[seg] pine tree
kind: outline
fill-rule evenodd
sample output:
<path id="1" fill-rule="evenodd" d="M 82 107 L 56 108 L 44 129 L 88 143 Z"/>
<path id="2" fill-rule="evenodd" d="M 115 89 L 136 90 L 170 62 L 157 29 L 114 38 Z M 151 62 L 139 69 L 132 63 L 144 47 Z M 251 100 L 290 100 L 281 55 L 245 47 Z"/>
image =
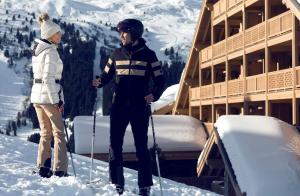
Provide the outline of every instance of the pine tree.
<path id="1" fill-rule="evenodd" d="M 166 48 L 165 51 L 165 55 L 168 56 L 169 54 L 168 48 Z"/>
<path id="2" fill-rule="evenodd" d="M 8 50 L 6 49 L 4 52 L 4 56 L 8 58 L 9 58 L 10 55 Z"/>

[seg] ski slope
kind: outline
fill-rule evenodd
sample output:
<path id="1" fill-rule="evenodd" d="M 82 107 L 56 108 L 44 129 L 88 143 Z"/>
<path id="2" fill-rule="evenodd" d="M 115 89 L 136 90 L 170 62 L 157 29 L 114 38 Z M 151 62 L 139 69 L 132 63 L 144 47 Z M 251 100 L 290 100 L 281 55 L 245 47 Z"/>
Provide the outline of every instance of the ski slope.
<path id="1" fill-rule="evenodd" d="M 0 129 L 3 129 L 8 120 L 14 120 L 16 117 L 18 112 L 21 112 L 23 108 L 23 101 L 24 101 L 26 97 L 22 95 L 22 89 L 24 86 L 23 77 L 20 77 L 15 73 L 13 69 L 9 68 L 8 67 L 7 62 L 7 58 L 4 57 L 2 52 L 0 52 Z"/>
<path id="2" fill-rule="evenodd" d="M 37 145 L 29 142 L 26 142 L 18 138 L 5 136 L 0 134 L 0 196 L 16 196 L 25 195 L 30 196 L 35 195 L 72 196 L 70 195 L 87 196 L 95 195 L 108 196 L 117 195 L 113 185 L 107 183 L 108 179 L 108 167 L 107 163 L 95 160 L 95 169 L 93 175 L 94 179 L 100 178 L 103 180 L 93 189 L 85 184 L 89 179 L 89 173 L 90 165 L 89 158 L 83 157 L 78 155 L 74 155 L 74 160 L 77 176 L 76 180 L 73 176 L 62 178 L 53 177 L 49 179 L 45 179 L 41 178 L 36 175 L 31 175 L 31 171 L 35 169 L 35 161 L 37 154 Z M 216 196 L 217 194 L 213 193 L 165 179 L 163 179 L 164 196 L 171 196 L 183 195 L 187 196 Z M 125 169 L 125 177 L 126 181 L 125 187 L 128 191 L 123 194 L 126 195 L 136 195 L 131 192 L 136 189 L 137 179 L 137 174 L 135 170 Z M 155 177 L 151 195 L 160 195 L 158 182 L 158 178 Z M 72 173 L 71 164 L 69 164 L 69 169 L 71 175 Z"/>

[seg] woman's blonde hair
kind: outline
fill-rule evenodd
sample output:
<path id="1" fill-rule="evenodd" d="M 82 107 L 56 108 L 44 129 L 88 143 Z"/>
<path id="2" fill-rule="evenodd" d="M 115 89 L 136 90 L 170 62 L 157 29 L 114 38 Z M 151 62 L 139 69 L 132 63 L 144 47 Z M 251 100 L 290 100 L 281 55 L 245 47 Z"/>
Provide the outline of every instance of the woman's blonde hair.
<path id="1" fill-rule="evenodd" d="M 38 16 L 38 20 L 39 24 L 41 24 L 46 21 L 50 19 L 49 15 L 46 13 L 44 13 Z"/>

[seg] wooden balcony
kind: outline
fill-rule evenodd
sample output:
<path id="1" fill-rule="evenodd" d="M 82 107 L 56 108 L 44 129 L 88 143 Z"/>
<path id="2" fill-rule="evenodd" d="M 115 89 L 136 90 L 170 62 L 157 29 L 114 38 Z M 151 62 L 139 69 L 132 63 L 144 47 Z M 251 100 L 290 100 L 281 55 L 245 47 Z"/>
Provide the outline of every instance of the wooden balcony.
<path id="1" fill-rule="evenodd" d="M 224 13 L 225 15 L 226 9 L 226 0 L 221 0 L 217 2 L 213 5 L 213 18 L 215 19 L 223 15 Z"/>
<path id="2" fill-rule="evenodd" d="M 272 18 L 268 20 L 268 38 L 279 36 L 290 31 L 292 31 L 292 17 L 293 15 L 291 11 L 287 11 L 287 12 Z"/>
<path id="3" fill-rule="evenodd" d="M 206 48 L 201 51 L 201 62 L 206 62 L 212 59 L 212 46 L 210 46 Z"/>
<path id="4" fill-rule="evenodd" d="M 228 10 L 230 10 L 234 8 L 243 3 L 243 0 L 227 0 Z"/>
<path id="5" fill-rule="evenodd" d="M 226 82 L 221 82 L 223 83 L 215 83 L 214 86 L 214 96 L 215 98 L 226 97 L 227 91 L 227 89 Z"/>
<path id="6" fill-rule="evenodd" d="M 290 89 L 294 88 L 293 87 L 294 77 L 294 73 L 293 68 L 289 68 L 291 69 L 287 69 L 279 71 L 270 72 L 268 75 L 268 86 L 269 92 L 274 91 L 280 91 Z"/>
<path id="7" fill-rule="evenodd" d="M 202 86 L 201 89 L 201 99 L 211 99 L 213 94 L 213 90 L 212 85 L 205 85 L 207 86 Z"/>
<path id="8" fill-rule="evenodd" d="M 243 41 L 244 43 L 243 37 L 243 33 L 239 33 L 235 35 L 230 37 L 229 39 L 228 37 L 227 44 L 227 51 L 228 53 L 235 52 L 235 51 L 243 49 Z"/>
<path id="9" fill-rule="evenodd" d="M 200 100 L 201 96 L 200 98 L 200 87 L 195 87 L 197 88 L 191 88 L 190 91 L 190 99 L 194 101 L 196 100 Z"/>
<path id="10" fill-rule="evenodd" d="M 257 25 L 250 28 L 245 31 L 245 46 L 251 46 L 261 42 L 265 40 L 265 23 L 261 23 Z"/>
<path id="11" fill-rule="evenodd" d="M 219 42 L 200 51 L 201 53 L 201 63 L 207 62 L 214 59 L 224 56 L 227 54 L 238 51 L 243 49 L 243 38 L 245 33 L 245 48 L 249 47 L 254 46 L 265 41 L 266 37 L 266 23 L 263 22 L 250 28 L 245 31 L 246 32 L 239 33 L 230 37 L 226 40 Z M 267 22 L 268 33 L 267 37 L 268 41 L 279 37 L 287 34 L 292 31 L 292 17 L 293 15 L 290 10 L 284 13 L 268 20 Z M 227 52 L 226 49 L 226 44 L 227 46 Z"/>
<path id="12" fill-rule="evenodd" d="M 214 58 L 218 58 L 226 55 L 226 40 L 222 41 L 217 43 L 218 44 L 213 45 L 213 51 L 212 53 Z"/>
<path id="13" fill-rule="evenodd" d="M 259 75 L 251 76 L 246 78 L 246 93 L 249 94 L 254 94 L 261 93 L 266 91 L 266 74 L 261 74 Z"/>
<path id="14" fill-rule="evenodd" d="M 242 95 L 244 91 L 244 84 L 243 80 L 239 79 L 234 80 L 228 81 L 228 96 L 233 96 Z"/>
<path id="15" fill-rule="evenodd" d="M 212 85 L 208 85 L 200 87 L 192 88 L 190 92 L 191 97 L 191 101 L 195 101 L 204 100 L 215 98 L 225 98 L 228 90 L 228 97 L 240 96 L 244 96 L 244 79 L 237 79 L 228 81 L 228 89 L 226 83 L 227 82 L 216 83 Z M 295 85 L 298 90 L 300 87 L 300 66 L 296 66 L 295 70 L 292 68 L 271 72 L 268 73 L 268 92 L 270 93 L 282 91 L 292 91 L 294 83 L 294 74 L 296 75 L 295 80 L 296 78 Z M 261 94 L 266 92 L 266 74 L 260 74 L 254 76 L 246 77 L 245 81 L 245 85 L 246 94 L 249 95 Z"/>
<path id="16" fill-rule="evenodd" d="M 300 88 L 300 66 L 298 67 L 296 67 L 296 74 L 295 72 L 296 76 L 296 87 L 299 88 Z"/>

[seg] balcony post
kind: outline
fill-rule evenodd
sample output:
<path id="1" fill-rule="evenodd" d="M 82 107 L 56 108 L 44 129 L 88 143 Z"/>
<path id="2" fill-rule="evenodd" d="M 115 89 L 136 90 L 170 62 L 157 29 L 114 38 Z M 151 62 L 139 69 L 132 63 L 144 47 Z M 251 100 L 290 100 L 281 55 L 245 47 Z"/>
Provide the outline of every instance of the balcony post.
<path id="1" fill-rule="evenodd" d="M 268 98 L 268 91 L 269 93 L 268 82 L 269 84 L 268 76 L 270 61 L 270 50 L 267 45 L 268 40 L 268 36 L 269 32 L 268 24 L 267 22 L 270 16 L 270 7 L 269 0 L 265 0 L 265 63 L 264 63 L 266 79 L 265 84 L 266 84 L 265 99 L 265 114 L 266 116 L 270 116 L 270 104 Z"/>
<path id="2" fill-rule="evenodd" d="M 292 45 L 292 58 L 293 76 L 293 90 L 292 105 L 293 121 L 293 125 L 299 125 L 298 110 L 297 112 L 298 107 L 297 107 L 296 88 L 296 79 L 297 81 L 296 72 L 296 66 L 300 65 L 299 64 L 298 56 L 299 54 L 298 44 L 299 42 L 299 34 L 298 30 L 299 26 L 299 22 L 295 15 L 293 13 L 292 20 L 292 30 L 293 34 Z"/>

